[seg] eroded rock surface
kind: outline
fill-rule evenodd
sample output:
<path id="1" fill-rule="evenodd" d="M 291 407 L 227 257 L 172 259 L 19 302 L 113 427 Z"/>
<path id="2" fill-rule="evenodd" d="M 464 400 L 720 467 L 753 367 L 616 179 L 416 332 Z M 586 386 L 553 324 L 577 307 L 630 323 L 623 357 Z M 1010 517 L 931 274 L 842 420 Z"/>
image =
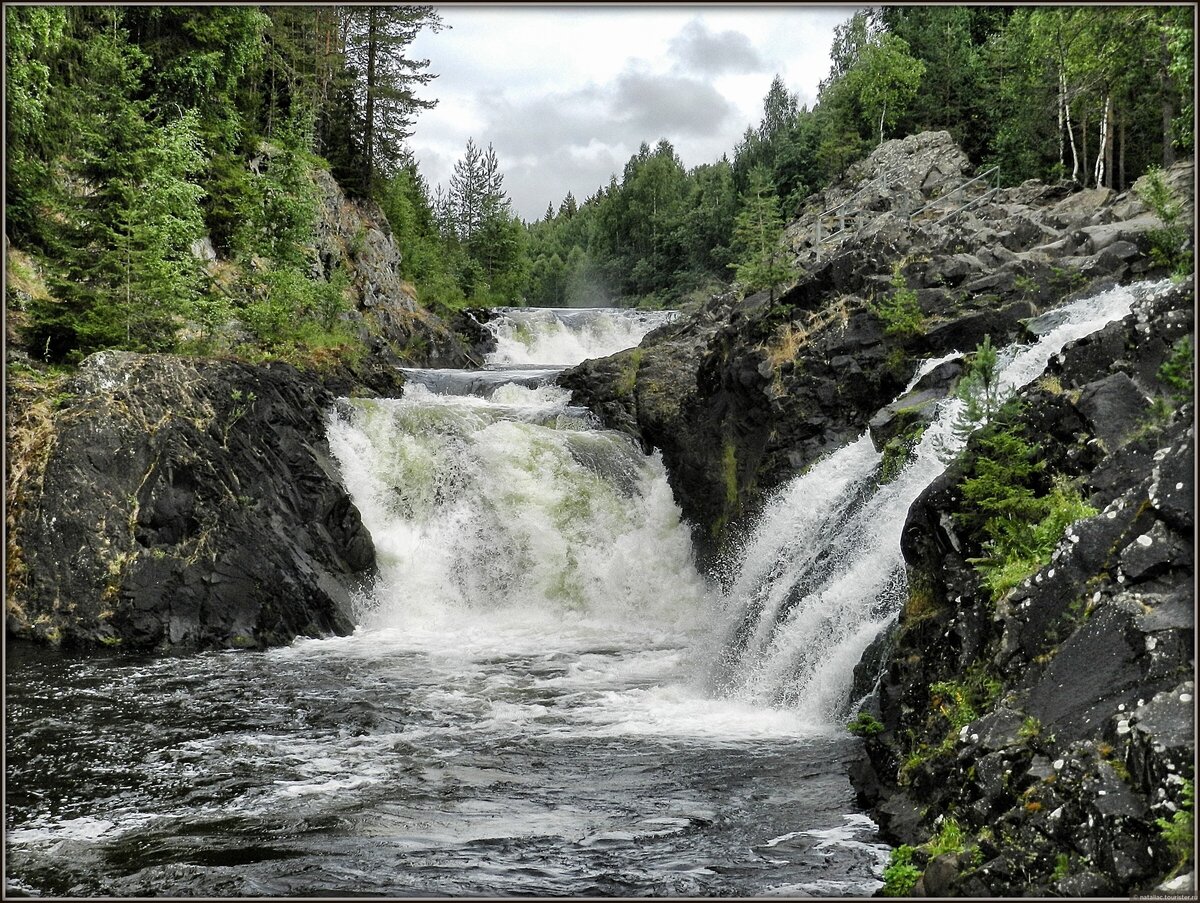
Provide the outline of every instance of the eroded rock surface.
<path id="1" fill-rule="evenodd" d="M 374 547 L 341 483 L 325 441 L 325 416 L 334 399 L 317 380 L 283 364 L 258 365 L 106 351 L 88 358 L 68 384 L 38 443 L 38 465 L 24 470 L 10 498 L 7 622 L 9 636 L 89 646 L 102 643 L 137 648 L 259 647 L 351 630 L 350 594 L 374 573 Z"/>
<path id="2" fill-rule="evenodd" d="M 1154 273 L 1147 230 L 1159 224 L 1133 192 L 1081 191 L 1033 182 L 993 192 L 987 179 L 969 186 L 965 158 L 946 133 L 928 133 L 885 143 L 838 182 L 810 200 L 787 232 L 804 273 L 795 286 L 777 296 L 722 297 L 647 336 L 639 348 L 580 365 L 561 380 L 607 424 L 662 450 L 675 496 L 692 525 L 700 559 L 709 564 L 756 512 L 767 494 L 823 456 L 857 437 L 906 386 L 920 361 L 972 350 L 987 335 L 997 347 L 1022 336 L 1022 322 L 1070 298 Z M 899 290 L 913 293 L 923 321 L 917 331 L 899 331 L 878 311 Z M 859 211 L 855 227 L 832 239 L 817 242 L 817 215 L 850 199 Z M 1190 193 L 1191 163 L 1170 170 L 1169 182 Z M 1110 231 L 1102 240 L 1084 230 L 1099 224 Z M 951 385 L 946 381 L 922 401 L 932 402 Z M 962 210 L 961 198 L 981 202 Z M 1120 400 L 1108 391 L 1105 404 Z"/>
<path id="3" fill-rule="evenodd" d="M 1159 297 L 1138 302 L 1132 315 L 1065 349 L 1049 367 L 1049 377 L 1026 389 L 1018 426 L 1025 439 L 1038 445 L 1047 481 L 1054 474 L 1079 480 L 1095 514 L 1068 527 L 1049 563 L 997 600 L 970 562 L 987 555 L 980 536 L 962 525 L 962 483 L 970 473 L 969 455 L 952 464 L 912 506 L 902 545 L 909 568 L 910 601 L 874 656 L 883 660 L 877 692 L 866 706 L 884 729 L 866 740 L 868 760 L 854 777 L 863 800 L 897 841 L 917 845 L 937 833 L 939 817 L 954 817 L 977 853 L 948 862 L 916 860 L 926 874 L 917 891 L 950 895 L 1045 895 L 1122 894 L 1155 888 L 1180 864 L 1157 822 L 1181 806 L 1184 781 L 1193 779 L 1194 719 L 1193 403 L 1163 378 L 1163 366 L 1193 335 L 1191 280 Z"/>

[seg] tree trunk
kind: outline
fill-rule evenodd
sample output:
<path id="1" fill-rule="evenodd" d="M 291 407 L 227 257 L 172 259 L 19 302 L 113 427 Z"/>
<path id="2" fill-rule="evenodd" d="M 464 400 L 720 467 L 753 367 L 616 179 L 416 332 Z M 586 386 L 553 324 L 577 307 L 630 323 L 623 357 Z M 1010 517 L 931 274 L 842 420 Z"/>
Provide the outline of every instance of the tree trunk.
<path id="1" fill-rule="evenodd" d="M 1106 186 L 1110 188 L 1114 187 L 1114 138 L 1115 134 L 1114 121 L 1114 107 L 1111 95 L 1107 99 L 1105 119 L 1104 168 L 1106 175 Z"/>
<path id="2" fill-rule="evenodd" d="M 1058 138 L 1059 160 L 1061 170 L 1065 172 L 1065 159 L 1066 145 L 1064 133 L 1064 128 L 1066 124 L 1066 84 L 1065 71 L 1060 69 L 1059 76 L 1058 105 Z"/>
<path id="3" fill-rule="evenodd" d="M 1070 104 L 1066 102 L 1065 107 L 1066 127 L 1068 136 L 1070 140 L 1073 164 L 1071 177 L 1073 181 L 1078 182 L 1079 178 L 1080 164 L 1079 156 L 1071 120 L 1071 113 Z"/>
<path id="4" fill-rule="evenodd" d="M 1093 183 L 1098 188 L 1103 187 L 1106 176 L 1111 170 L 1111 131 L 1110 127 L 1111 103 L 1111 97 L 1106 95 L 1102 106 L 1099 126 L 1097 154 L 1093 176 Z"/>
<path id="5" fill-rule="evenodd" d="M 1081 149 L 1082 165 L 1081 169 L 1082 181 L 1081 186 L 1086 188 L 1088 184 L 1088 147 L 1087 114 L 1086 107 L 1081 117 L 1080 130 L 1081 128 Z"/>
<path id="6" fill-rule="evenodd" d="M 376 62 L 378 46 L 377 39 L 377 7 L 369 7 L 367 15 L 368 25 L 366 92 L 364 114 L 365 118 L 363 142 L 364 152 L 364 165 L 363 180 L 364 192 L 369 194 L 374 170 L 374 96 L 376 84 Z"/>
<path id="7" fill-rule="evenodd" d="M 1126 116 L 1122 115 L 1118 120 L 1119 140 L 1119 148 L 1118 167 L 1119 173 L 1118 190 L 1124 191 L 1126 187 L 1126 169 L 1125 162 L 1126 140 Z"/>
<path id="8" fill-rule="evenodd" d="M 1172 138 L 1172 124 L 1175 113 L 1171 91 L 1171 82 L 1169 70 L 1170 56 L 1167 33 L 1164 28 L 1160 34 L 1160 75 L 1162 103 L 1161 109 L 1162 123 L 1162 164 L 1164 169 L 1170 167 L 1175 161 L 1175 155 Z"/>

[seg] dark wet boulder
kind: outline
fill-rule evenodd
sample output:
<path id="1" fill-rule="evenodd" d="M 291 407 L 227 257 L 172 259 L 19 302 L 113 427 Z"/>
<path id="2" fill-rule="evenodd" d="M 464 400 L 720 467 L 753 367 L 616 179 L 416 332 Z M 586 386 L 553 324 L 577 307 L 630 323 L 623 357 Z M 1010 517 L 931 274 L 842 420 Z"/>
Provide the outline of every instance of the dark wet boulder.
<path id="1" fill-rule="evenodd" d="M 289 642 L 296 637 L 346 633 L 352 628 L 350 595 L 374 574 L 374 547 L 344 487 L 325 440 L 325 420 L 334 400 L 317 379 L 284 364 L 260 365 L 106 351 L 88 358 L 67 386 L 60 409 L 44 427 L 50 434 L 12 494 L 9 561 L 8 636 L 84 646 L 107 645 L 128 648 L 261 647 Z"/>
<path id="2" fill-rule="evenodd" d="M 875 694 L 862 705 L 881 725 L 864 747 L 869 763 L 852 769 L 854 784 L 891 838 L 926 851 L 942 816 L 955 819 L 967 857 L 918 855 L 925 872 L 917 887 L 926 894 L 998 895 L 1150 892 L 1187 885 L 1178 850 L 1165 841 L 1161 824 L 1183 805 L 1184 790 L 1194 778 L 1194 554 L 1192 549 L 1194 444 L 1192 404 L 1174 392 L 1163 365 L 1191 325 L 1191 282 L 1134 302 L 1132 313 L 1089 339 L 1067 346 L 1050 367 L 1052 377 L 1022 391 L 1023 406 L 1009 427 L 1037 443 L 1046 473 L 1077 482 L 1095 511 L 1067 526 L 1047 562 L 999 597 L 986 588 L 972 564 L 987 553 L 973 527 L 963 523 L 963 482 L 972 472 L 969 456 L 954 463 L 914 501 L 901 541 L 909 576 L 909 600 L 889 638 Z M 1052 325 L 1032 321 L 1030 332 Z"/>

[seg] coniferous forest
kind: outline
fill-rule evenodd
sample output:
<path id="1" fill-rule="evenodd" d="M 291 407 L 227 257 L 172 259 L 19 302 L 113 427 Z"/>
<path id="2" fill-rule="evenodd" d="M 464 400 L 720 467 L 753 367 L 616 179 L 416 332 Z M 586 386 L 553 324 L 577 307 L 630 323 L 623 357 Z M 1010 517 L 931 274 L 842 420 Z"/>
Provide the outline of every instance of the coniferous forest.
<path id="1" fill-rule="evenodd" d="M 429 186 L 404 142 L 419 114 L 437 103 L 436 71 L 408 50 L 419 30 L 444 27 L 435 8 L 424 6 L 177 6 L 7 6 L 7 240 L 21 255 L 10 259 L 10 286 L 35 268 L 45 281 L 15 317 L 31 358 L 69 364 L 100 348 L 208 353 L 219 325 L 236 318 L 248 330 L 258 353 L 350 342 L 338 326 L 344 300 L 344 276 L 313 265 L 310 243 L 317 218 L 311 173 L 325 168 L 351 197 L 379 204 L 402 253 L 402 274 L 425 307 L 444 313 L 469 305 L 679 305 L 736 284 L 745 291 L 774 284 L 787 275 L 772 259 L 779 231 L 801 203 L 886 139 L 931 129 L 947 129 L 978 166 L 998 165 L 1004 185 L 1034 178 L 1124 189 L 1145 172 L 1191 150 L 1193 57 L 1191 11 L 1185 7 L 890 7 L 858 13 L 837 28 L 829 73 L 810 109 L 776 77 L 763 99 L 762 117 L 722 159 L 686 169 L 669 141 L 650 136 L 612 179 L 583 199 L 568 195 L 536 222 L 521 222 L 504 191 L 504 164 L 483 134 L 468 142 L 448 185 Z M 206 237 L 230 270 L 215 281 L 194 250 Z"/>

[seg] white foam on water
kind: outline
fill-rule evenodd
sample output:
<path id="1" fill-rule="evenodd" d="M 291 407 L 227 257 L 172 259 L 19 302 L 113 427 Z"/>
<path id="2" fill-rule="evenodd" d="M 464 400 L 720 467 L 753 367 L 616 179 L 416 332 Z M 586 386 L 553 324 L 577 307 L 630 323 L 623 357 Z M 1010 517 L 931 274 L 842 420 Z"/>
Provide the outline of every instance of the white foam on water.
<path id="1" fill-rule="evenodd" d="M 674 311 L 622 310 L 607 309 L 500 308 L 499 314 L 485 325 L 496 336 L 496 349 L 486 357 L 489 365 L 573 365 L 590 358 L 604 357 L 637 345 L 646 333 L 668 322 L 677 315 Z"/>

